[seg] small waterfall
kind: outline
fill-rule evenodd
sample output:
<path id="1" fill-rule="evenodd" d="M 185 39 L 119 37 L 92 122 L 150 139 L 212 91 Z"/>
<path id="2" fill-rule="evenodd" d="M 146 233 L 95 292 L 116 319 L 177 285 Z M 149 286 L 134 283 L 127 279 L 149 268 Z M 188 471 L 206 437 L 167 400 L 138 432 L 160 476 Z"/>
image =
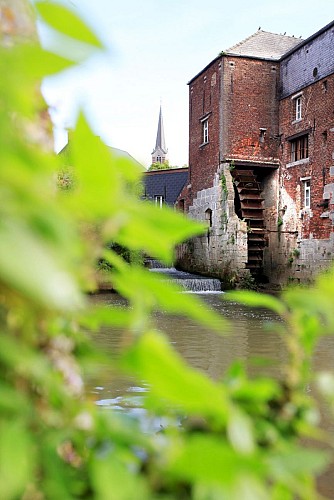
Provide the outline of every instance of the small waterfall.
<path id="1" fill-rule="evenodd" d="M 157 269 L 162 269 L 166 268 L 165 264 L 155 259 L 150 258 L 146 258 L 145 261 L 145 267 L 146 267 L 152 270 Z"/>
<path id="2" fill-rule="evenodd" d="M 171 268 L 166 268 L 161 262 L 150 259 L 147 266 L 153 272 L 159 273 L 163 275 L 167 281 L 173 282 L 185 290 L 196 293 L 211 292 L 221 292 L 221 283 L 219 279 L 205 277 L 178 270 L 173 267 Z"/>

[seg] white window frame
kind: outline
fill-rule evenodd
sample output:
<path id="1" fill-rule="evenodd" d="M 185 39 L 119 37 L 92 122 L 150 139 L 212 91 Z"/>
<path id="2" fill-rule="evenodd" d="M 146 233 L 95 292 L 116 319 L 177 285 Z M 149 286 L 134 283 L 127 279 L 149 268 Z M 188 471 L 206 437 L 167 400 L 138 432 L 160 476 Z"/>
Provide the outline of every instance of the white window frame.
<path id="1" fill-rule="evenodd" d="M 209 142 L 209 123 L 208 118 L 202 121 L 203 141 L 203 144 L 205 144 Z"/>
<path id="2" fill-rule="evenodd" d="M 300 121 L 302 118 L 302 96 L 300 96 L 295 99 L 295 119 L 296 121 Z"/>
<path id="3" fill-rule="evenodd" d="M 301 182 L 302 180 L 303 192 L 303 205 L 304 209 L 309 210 L 310 210 L 311 206 L 311 177 L 300 178 Z"/>
<path id="4" fill-rule="evenodd" d="M 303 92 L 299 92 L 299 93 L 291 97 L 291 100 L 294 101 L 294 121 L 297 122 L 302 120 L 302 108 L 303 108 L 302 104 Z"/>
<path id="5" fill-rule="evenodd" d="M 154 198 L 155 205 L 159 207 L 159 208 L 163 208 L 162 207 L 164 203 L 164 197 L 161 195 L 155 195 Z"/>

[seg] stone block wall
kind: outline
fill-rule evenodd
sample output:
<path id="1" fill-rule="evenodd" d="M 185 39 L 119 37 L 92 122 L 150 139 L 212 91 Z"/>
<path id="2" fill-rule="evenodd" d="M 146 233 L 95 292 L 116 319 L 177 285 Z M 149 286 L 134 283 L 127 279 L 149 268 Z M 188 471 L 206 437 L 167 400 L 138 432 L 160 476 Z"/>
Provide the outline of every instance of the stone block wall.
<path id="1" fill-rule="evenodd" d="M 247 224 L 238 218 L 234 210 L 234 190 L 229 164 L 223 164 L 215 173 L 213 186 L 198 191 L 189 210 L 189 217 L 207 223 L 207 230 L 202 236 L 194 238 L 178 247 L 177 260 L 178 267 L 193 272 L 217 277 L 221 279 L 225 287 L 232 287 L 237 280 L 250 273 L 244 268 L 247 261 Z M 209 209 L 212 215 L 211 222 L 206 218 L 206 214 Z"/>

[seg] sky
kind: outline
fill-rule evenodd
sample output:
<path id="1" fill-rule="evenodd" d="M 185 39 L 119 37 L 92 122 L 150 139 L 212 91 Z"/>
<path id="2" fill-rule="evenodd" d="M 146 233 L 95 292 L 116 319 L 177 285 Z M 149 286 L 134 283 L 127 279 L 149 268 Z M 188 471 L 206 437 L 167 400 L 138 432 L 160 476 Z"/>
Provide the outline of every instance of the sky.
<path id="1" fill-rule="evenodd" d="M 298 37 L 307 38 L 334 19 L 334 0 L 230 0 L 62 0 L 62 2 L 81 16 L 103 41 L 108 49 L 74 70 L 68 70 L 55 78 L 45 80 L 41 89 L 49 106 L 54 126 L 56 152 L 60 150 L 67 142 L 66 130 L 74 126 L 79 109 L 83 109 L 87 116 L 95 133 L 101 137 L 106 144 L 126 151 L 147 168 L 151 162 L 151 154 L 155 145 L 160 105 L 162 109 L 166 142 L 170 165 L 182 166 L 188 163 L 188 82 L 220 53 L 257 31 L 260 26 L 263 30 Z M 46 40 L 45 31 L 40 29 L 42 40 Z"/>

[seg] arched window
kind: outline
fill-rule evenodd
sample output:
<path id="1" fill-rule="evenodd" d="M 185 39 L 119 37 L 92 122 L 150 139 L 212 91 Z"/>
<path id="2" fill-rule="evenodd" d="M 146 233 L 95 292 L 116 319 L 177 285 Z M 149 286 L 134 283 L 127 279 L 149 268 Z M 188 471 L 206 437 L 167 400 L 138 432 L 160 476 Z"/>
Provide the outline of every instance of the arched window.
<path id="1" fill-rule="evenodd" d="M 207 209 L 205 212 L 205 219 L 207 222 L 209 227 L 212 227 L 212 211 L 211 209 Z"/>

